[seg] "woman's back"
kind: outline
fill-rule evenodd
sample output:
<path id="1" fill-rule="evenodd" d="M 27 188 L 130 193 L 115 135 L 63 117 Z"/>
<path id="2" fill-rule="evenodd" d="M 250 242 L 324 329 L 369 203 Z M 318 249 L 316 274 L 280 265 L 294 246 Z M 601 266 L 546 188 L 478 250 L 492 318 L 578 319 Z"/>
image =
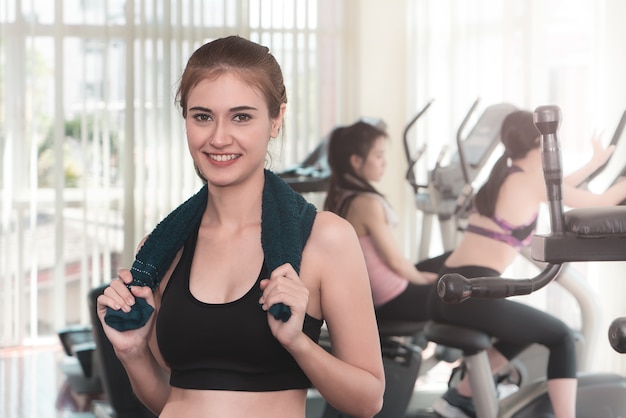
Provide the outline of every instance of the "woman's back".
<path id="1" fill-rule="evenodd" d="M 386 227 L 395 227 L 398 221 L 394 211 L 383 197 L 374 193 L 362 192 L 349 193 L 344 199 L 345 203 L 345 209 L 341 215 L 354 227 L 358 237 L 371 235 L 373 231 L 378 226 L 375 224 L 381 220 L 385 220 Z"/>
<path id="2" fill-rule="evenodd" d="M 526 169 L 508 175 L 501 187 L 495 207 L 494 217 L 492 218 L 473 212 L 468 219 L 468 225 L 499 234 L 505 234 L 509 232 L 503 226 L 498 224 L 494 218 L 510 226 L 526 227 L 536 218 L 542 198 L 546 194 L 542 185 L 543 178 L 537 175 L 537 170 L 532 168 L 527 164 L 523 164 Z M 488 236 L 468 231 L 464 233 L 461 241 L 446 261 L 446 266 L 453 267 L 476 265 L 490 268 L 502 273 L 512 263 L 519 252 L 519 249 L 507 242 Z"/>

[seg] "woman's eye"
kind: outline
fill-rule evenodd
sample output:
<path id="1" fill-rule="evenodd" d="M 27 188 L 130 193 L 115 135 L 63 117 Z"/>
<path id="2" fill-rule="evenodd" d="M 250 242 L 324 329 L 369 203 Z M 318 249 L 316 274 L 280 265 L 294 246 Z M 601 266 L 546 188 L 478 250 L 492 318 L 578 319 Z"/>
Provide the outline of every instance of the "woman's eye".
<path id="1" fill-rule="evenodd" d="M 251 116 L 247 114 L 236 114 L 233 119 L 239 122 L 245 122 L 251 119 Z"/>
<path id="2" fill-rule="evenodd" d="M 196 121 L 203 122 L 210 121 L 211 119 L 211 117 L 207 114 L 196 114 L 192 116 Z"/>

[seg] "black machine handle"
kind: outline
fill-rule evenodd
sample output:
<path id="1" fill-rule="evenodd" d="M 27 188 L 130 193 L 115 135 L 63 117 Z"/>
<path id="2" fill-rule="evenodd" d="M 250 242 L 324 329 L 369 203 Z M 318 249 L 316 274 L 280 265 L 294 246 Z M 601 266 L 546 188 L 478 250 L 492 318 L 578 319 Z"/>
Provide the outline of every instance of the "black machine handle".
<path id="1" fill-rule="evenodd" d="M 498 277 L 482 277 L 469 279 L 455 273 L 442 275 L 437 284 L 437 291 L 440 298 L 446 303 L 459 303 L 471 297 L 480 298 L 502 298 L 520 295 L 526 295 L 542 288 L 556 278 L 561 269 L 561 264 L 548 263 L 540 273 L 531 279 L 510 279 Z M 563 234 L 564 230 L 561 186 L 563 177 L 559 144 L 557 133 L 561 119 L 561 109 L 557 106 L 551 105 L 536 108 L 533 116 L 535 125 L 540 133 L 542 152 L 542 163 L 545 177 L 551 221 L 552 234 Z"/>
<path id="2" fill-rule="evenodd" d="M 439 280 L 437 284 L 437 291 L 440 298 L 447 303 L 459 303 L 469 298 L 504 298 L 513 296 L 526 295 L 540 289 L 552 281 L 558 274 L 562 266 L 559 264 L 548 264 L 538 275 L 530 279 L 509 279 L 497 277 L 482 277 L 469 279 L 457 273 L 451 273 L 443 275 Z"/>
<path id="3" fill-rule="evenodd" d="M 610 324 L 608 335 L 611 346 L 616 352 L 621 353 L 626 353 L 626 317 L 619 317 L 612 321 L 611 326 Z"/>
<path id="4" fill-rule="evenodd" d="M 425 144 L 420 148 L 415 156 L 411 155 L 411 151 L 409 145 L 408 133 L 412 127 L 422 115 L 426 112 L 435 99 L 431 99 L 409 122 L 405 127 L 403 134 L 403 140 L 405 155 L 408 163 L 408 167 L 406 173 L 406 179 L 413 188 L 415 193 L 417 193 L 420 186 L 416 183 L 415 175 L 413 171 L 414 166 L 421 157 L 425 151 Z"/>
<path id="5" fill-rule="evenodd" d="M 477 98 L 473 103 L 463 120 L 457 131 L 456 139 L 459 158 L 463 176 L 465 184 L 471 184 L 468 165 L 462 137 L 462 133 L 470 119 L 470 118 L 475 111 L 477 107 L 480 102 L 480 98 Z"/>
<path id="6" fill-rule="evenodd" d="M 538 107 L 535 111 L 533 116 L 535 124 L 541 135 L 542 157 L 542 163 L 546 185 L 551 223 L 551 230 L 553 235 L 559 234 L 563 234 L 564 230 L 563 215 L 562 186 L 563 176 L 561 158 L 561 153 L 557 136 L 557 132 L 561 121 L 561 109 L 556 105 Z"/>

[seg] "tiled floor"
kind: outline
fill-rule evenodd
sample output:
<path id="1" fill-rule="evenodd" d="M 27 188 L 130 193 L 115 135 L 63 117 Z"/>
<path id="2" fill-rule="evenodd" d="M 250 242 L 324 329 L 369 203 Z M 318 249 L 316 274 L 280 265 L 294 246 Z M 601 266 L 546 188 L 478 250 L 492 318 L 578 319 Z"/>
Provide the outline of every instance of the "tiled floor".
<path id="1" fill-rule="evenodd" d="M 0 349 L 0 418 L 76 418 L 86 415 L 76 413 L 77 406 L 81 402 L 80 398 L 76 399 L 62 390 L 64 386 L 64 377 L 59 368 L 59 364 L 64 355 L 60 346 L 55 344 L 41 346 Z M 59 395 L 65 392 L 65 396 Z"/>

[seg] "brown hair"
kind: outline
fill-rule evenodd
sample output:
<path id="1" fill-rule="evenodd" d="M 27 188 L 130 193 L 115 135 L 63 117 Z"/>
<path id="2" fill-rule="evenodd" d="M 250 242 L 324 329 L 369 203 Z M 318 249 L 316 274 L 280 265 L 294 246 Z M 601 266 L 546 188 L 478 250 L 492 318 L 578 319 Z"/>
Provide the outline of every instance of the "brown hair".
<path id="1" fill-rule="evenodd" d="M 335 128 L 329 137 L 328 150 L 328 161 L 331 171 L 328 188 L 327 196 L 324 203 L 324 209 L 337 213 L 339 212 L 339 201 L 342 190 L 361 192 L 370 192 L 382 195 L 374 186 L 355 172 L 350 160 L 352 155 L 356 155 L 365 160 L 378 138 L 389 136 L 385 131 L 367 122 L 359 121 L 349 126 Z"/>
<path id="2" fill-rule="evenodd" d="M 213 79 L 227 72 L 234 72 L 243 80 L 261 92 L 265 97 L 271 118 L 279 117 L 281 105 L 287 103 L 287 98 L 281 68 L 268 48 L 238 36 L 229 36 L 206 43 L 195 51 L 191 56 L 182 74 L 176 96 L 176 101 L 180 104 L 183 118 L 187 113 L 187 102 L 190 91 L 203 79 Z"/>
<path id="3" fill-rule="evenodd" d="M 474 204 L 476 209 L 480 214 L 490 217 L 494 216 L 496 203 L 498 198 L 500 189 L 505 179 L 510 172 L 509 167 L 509 160 L 513 160 L 525 157 L 530 151 L 540 146 L 539 138 L 540 134 L 533 121 L 533 116 L 532 112 L 519 110 L 513 112 L 506 116 L 502 123 L 501 132 L 501 141 L 504 146 L 504 152 L 494 165 L 487 180 L 478 191 L 474 199 Z"/>

